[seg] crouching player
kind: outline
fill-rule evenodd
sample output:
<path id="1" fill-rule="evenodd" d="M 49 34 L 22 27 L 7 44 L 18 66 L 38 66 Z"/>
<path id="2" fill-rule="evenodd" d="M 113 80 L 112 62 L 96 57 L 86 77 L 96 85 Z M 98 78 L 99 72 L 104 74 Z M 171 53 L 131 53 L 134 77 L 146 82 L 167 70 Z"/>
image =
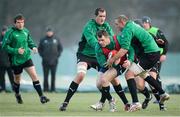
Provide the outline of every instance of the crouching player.
<path id="1" fill-rule="evenodd" d="M 110 53 L 113 52 L 117 52 L 114 50 L 118 50 L 117 51 L 120 49 L 120 45 L 116 38 L 116 36 L 110 37 L 106 31 L 105 30 L 101 30 L 97 32 L 98 43 L 96 46 L 95 53 L 96 51 L 96 56 L 97 60 L 101 67 L 100 70 L 100 72 L 102 72 L 99 79 L 100 85 L 102 89 L 102 93 L 105 95 L 108 100 L 111 100 L 112 98 L 109 91 L 110 91 L 110 82 L 111 82 L 115 79 L 117 79 L 117 76 L 121 75 L 126 69 L 126 67 L 130 65 L 131 62 L 129 61 L 133 61 L 134 57 L 134 53 L 132 49 L 132 51 L 130 51 L 128 58 L 129 59 L 128 61 L 126 55 L 121 58 L 121 61 L 120 59 L 116 61 L 114 65 L 110 68 L 108 69 L 105 65 L 106 62 L 111 55 L 113 56 L 116 53 Z M 120 82 L 116 90 L 114 91 L 119 92 L 120 92 L 119 96 L 123 102 L 125 106 L 124 106 L 125 111 L 129 111 L 128 110 L 130 106 L 122 88 Z M 92 105 L 91 107 L 93 107 Z"/>

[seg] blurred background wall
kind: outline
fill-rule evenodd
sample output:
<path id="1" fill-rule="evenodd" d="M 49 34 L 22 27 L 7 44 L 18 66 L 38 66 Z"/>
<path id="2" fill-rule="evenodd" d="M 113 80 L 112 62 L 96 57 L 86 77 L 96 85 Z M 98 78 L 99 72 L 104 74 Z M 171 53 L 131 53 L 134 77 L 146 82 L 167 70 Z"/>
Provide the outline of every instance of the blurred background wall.
<path id="1" fill-rule="evenodd" d="M 59 80 L 62 75 L 66 75 L 71 76 L 71 80 L 73 78 L 76 72 L 76 53 L 78 42 L 81 37 L 81 32 L 84 25 L 89 19 L 94 18 L 94 10 L 98 7 L 104 7 L 107 11 L 107 20 L 114 28 L 113 22 L 116 17 L 121 14 L 125 14 L 131 18 L 141 18 L 145 15 L 151 17 L 153 25 L 159 27 L 164 33 L 169 42 L 169 51 L 167 57 L 167 61 L 163 65 L 161 74 L 168 79 L 175 82 L 180 80 L 180 35 L 179 31 L 180 23 L 180 0 L 0 0 L 0 27 L 3 25 L 7 25 L 9 26 L 13 24 L 13 18 L 16 14 L 21 13 L 26 17 L 26 26 L 30 31 L 37 45 L 40 39 L 44 36 L 46 27 L 49 26 L 53 27 L 57 36 L 61 39 L 64 49 L 63 53 L 59 61 L 58 71 L 57 73 Z M 32 56 L 37 67 L 38 74 L 42 77 L 41 58 L 37 55 Z M 90 71 L 89 75 L 94 76 L 96 75 L 94 71 L 92 72 Z M 177 79 L 173 81 L 174 76 Z"/>
<path id="2" fill-rule="evenodd" d="M 180 41 L 179 42 L 180 35 L 179 31 L 180 21 L 180 14 L 179 16 L 180 8 L 180 0 L 0 0 L 0 26 L 4 25 L 4 24 L 8 25 L 12 24 L 12 20 L 14 16 L 18 13 L 23 13 L 26 18 L 26 27 L 30 29 L 30 31 L 37 43 L 44 33 L 46 27 L 49 25 L 55 28 L 57 35 L 61 37 L 62 42 L 64 45 L 64 47 L 72 47 L 77 44 L 80 38 L 83 25 L 85 24 L 88 19 L 94 17 L 94 10 L 98 7 L 104 7 L 107 11 L 107 19 L 113 26 L 113 22 L 114 18 L 121 14 L 125 14 L 132 18 L 140 18 L 145 15 L 150 16 L 154 25 L 159 27 L 165 34 L 170 43 L 170 51 L 176 52 L 180 51 L 180 45 L 179 47 Z"/>

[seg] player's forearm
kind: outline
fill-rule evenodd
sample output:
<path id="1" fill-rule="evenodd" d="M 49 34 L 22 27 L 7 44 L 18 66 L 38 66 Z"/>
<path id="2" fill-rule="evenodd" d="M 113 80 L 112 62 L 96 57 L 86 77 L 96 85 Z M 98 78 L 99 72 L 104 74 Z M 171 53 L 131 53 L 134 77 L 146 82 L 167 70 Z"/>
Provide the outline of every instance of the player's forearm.
<path id="1" fill-rule="evenodd" d="M 125 55 L 128 51 L 128 50 L 121 48 L 118 52 L 113 58 L 115 59 L 113 60 L 116 60 L 120 58 Z"/>

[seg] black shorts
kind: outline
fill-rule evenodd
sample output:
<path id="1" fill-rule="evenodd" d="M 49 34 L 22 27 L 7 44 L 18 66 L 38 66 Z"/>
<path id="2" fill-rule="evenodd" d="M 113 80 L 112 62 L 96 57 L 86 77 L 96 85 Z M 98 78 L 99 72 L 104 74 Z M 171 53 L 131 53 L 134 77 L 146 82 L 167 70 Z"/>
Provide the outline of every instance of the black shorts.
<path id="1" fill-rule="evenodd" d="M 160 52 L 152 52 L 150 53 L 144 53 L 142 56 L 138 57 L 139 64 L 144 70 L 148 70 L 155 66 L 159 60 L 160 58 Z"/>
<path id="2" fill-rule="evenodd" d="M 82 62 L 86 62 L 88 64 L 88 68 L 87 69 L 93 68 L 97 70 L 98 72 L 100 70 L 100 66 L 97 61 L 96 57 L 91 57 L 78 53 L 76 54 L 77 58 L 77 63 Z"/>
<path id="3" fill-rule="evenodd" d="M 127 68 L 125 68 L 120 65 L 115 66 L 117 67 L 113 67 L 115 68 L 117 72 L 117 76 L 122 75 L 126 69 Z M 107 68 L 100 68 L 100 70 L 99 71 L 103 73 L 104 73 L 109 69 Z"/>
<path id="4" fill-rule="evenodd" d="M 150 71 L 155 72 L 158 74 L 160 73 L 161 67 L 161 62 L 159 60 L 152 68 Z"/>
<path id="5" fill-rule="evenodd" d="M 16 66 L 12 66 L 13 71 L 15 75 L 21 74 L 23 71 L 23 69 L 29 67 L 34 66 L 34 65 L 31 59 L 28 60 L 24 63 L 20 65 Z"/>

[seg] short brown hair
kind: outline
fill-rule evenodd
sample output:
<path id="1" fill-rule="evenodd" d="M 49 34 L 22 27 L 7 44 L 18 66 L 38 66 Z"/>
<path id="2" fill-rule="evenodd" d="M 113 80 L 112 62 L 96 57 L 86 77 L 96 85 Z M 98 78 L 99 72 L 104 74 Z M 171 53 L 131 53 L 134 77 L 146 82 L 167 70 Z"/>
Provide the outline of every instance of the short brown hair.
<path id="1" fill-rule="evenodd" d="M 114 19 L 117 19 L 119 21 L 125 21 L 125 22 L 129 20 L 127 16 L 125 15 L 120 15 L 116 18 Z"/>
<path id="2" fill-rule="evenodd" d="M 102 36 L 106 36 L 105 37 L 109 36 L 108 32 L 104 30 L 99 30 L 97 33 L 97 37 L 101 38 Z"/>
<path id="3" fill-rule="evenodd" d="M 17 20 L 25 20 L 25 17 L 21 14 L 17 14 L 14 18 L 14 22 L 15 24 Z"/>
<path id="4" fill-rule="evenodd" d="M 98 16 L 99 12 L 105 12 L 105 9 L 103 8 L 97 8 L 95 11 L 95 16 Z"/>

